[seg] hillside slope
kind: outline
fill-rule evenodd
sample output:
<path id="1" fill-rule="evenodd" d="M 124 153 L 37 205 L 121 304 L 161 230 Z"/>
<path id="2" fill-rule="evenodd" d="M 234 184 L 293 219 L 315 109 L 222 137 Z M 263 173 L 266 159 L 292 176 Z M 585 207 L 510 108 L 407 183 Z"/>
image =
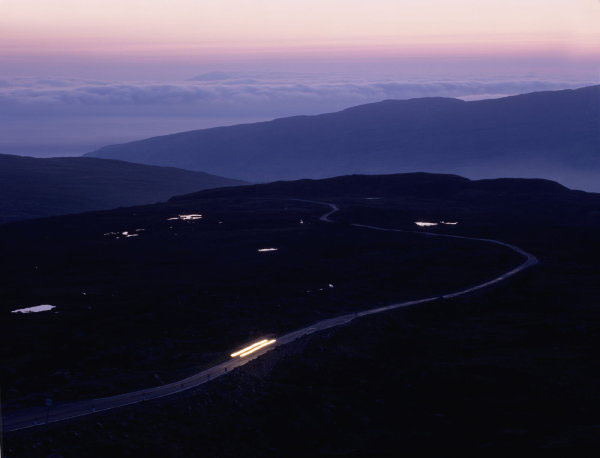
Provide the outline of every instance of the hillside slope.
<path id="1" fill-rule="evenodd" d="M 170 168 L 144 165 L 112 160 L 73 157 L 42 159 L 8 155 L 0 155 L 0 223 L 32 218 L 143 204 L 166 200 L 173 195 L 221 186 L 242 185 L 241 181 L 229 179 L 203 173 Z"/>
<path id="2" fill-rule="evenodd" d="M 600 170 L 600 85 L 580 89 L 533 93 L 496 99 L 467 102 L 449 98 L 425 98 L 405 100 L 389 100 L 316 116 L 299 116 L 258 123 L 191 131 L 118 145 L 106 146 L 88 155 L 98 157 L 120 159 L 149 164 L 166 165 L 208 172 L 253 181 L 271 181 L 281 179 L 319 178 L 352 173 L 390 173 L 420 171 L 462 174 L 471 178 L 516 177 L 535 176 L 557 180 L 571 187 L 599 191 L 598 176 Z"/>
<path id="3" fill-rule="evenodd" d="M 3 392 L 3 414 L 23 408 L 90 398 L 170 383 L 230 357 L 231 351 L 268 336 L 278 336 L 321 319 L 416 298 L 432 297 L 487 280 L 523 261 L 501 246 L 467 240 L 351 227 L 348 222 L 408 230 L 491 238 L 512 243 L 538 256 L 541 264 L 488 289 L 466 297 L 447 299 L 353 320 L 349 325 L 314 334 L 279 348 L 217 380 L 185 393 L 96 415 L 7 434 L 3 444 L 9 456 L 47 457 L 166 456 L 393 456 L 398 450 L 559 447 L 597 448 L 600 401 L 597 350 L 600 340 L 600 289 L 598 285 L 600 195 L 572 190 L 546 180 L 508 179 L 472 181 L 455 175 L 416 174 L 380 176 L 352 176 L 207 190 L 152 205 L 42 219 L 0 226 L 0 311 L 0 376 Z M 331 225 L 318 220 L 327 207 L 293 199 L 330 201 L 340 207 Z M 13 309 L 42 304 L 56 305 L 52 313 L 18 314 Z M 454 221 L 458 224 L 418 228 L 415 221 Z M 176 222 L 173 216 L 201 212 L 202 219 Z M 125 231 L 141 230 L 136 237 L 119 237 Z M 276 247 L 278 251 L 260 252 L 262 247 Z"/>

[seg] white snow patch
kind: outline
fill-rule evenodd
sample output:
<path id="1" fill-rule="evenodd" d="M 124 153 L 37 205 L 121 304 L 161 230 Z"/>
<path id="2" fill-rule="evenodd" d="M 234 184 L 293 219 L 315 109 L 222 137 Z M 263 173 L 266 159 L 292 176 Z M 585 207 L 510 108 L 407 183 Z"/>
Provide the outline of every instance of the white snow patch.
<path id="1" fill-rule="evenodd" d="M 203 215 L 199 214 L 181 214 L 176 217 L 172 217 L 167 219 L 169 221 L 175 220 L 190 221 L 198 220 L 203 218 Z"/>
<path id="2" fill-rule="evenodd" d="M 14 310 L 10 313 L 34 313 L 48 311 L 53 309 L 57 307 L 52 305 L 46 304 L 35 306 L 19 309 Z"/>
<path id="3" fill-rule="evenodd" d="M 104 233 L 104 236 L 111 236 L 115 238 L 115 239 L 119 239 L 122 237 L 127 238 L 132 237 L 136 237 L 140 235 L 139 233 L 130 233 L 129 231 L 125 231 L 121 232 L 112 232 Z M 136 229 L 136 232 L 140 232 L 146 229 Z"/>

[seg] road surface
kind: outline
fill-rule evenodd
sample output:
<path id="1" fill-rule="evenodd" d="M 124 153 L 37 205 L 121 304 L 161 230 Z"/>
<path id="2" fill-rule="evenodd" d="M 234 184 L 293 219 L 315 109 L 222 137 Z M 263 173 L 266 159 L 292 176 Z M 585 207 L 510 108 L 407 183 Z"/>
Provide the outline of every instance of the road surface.
<path id="1" fill-rule="evenodd" d="M 175 394 L 196 387 L 228 373 L 232 370 L 246 364 L 273 349 L 291 342 L 303 336 L 348 323 L 360 317 L 433 301 L 440 298 L 448 299 L 468 294 L 486 288 L 504 280 L 538 263 L 537 257 L 513 245 L 492 239 L 475 238 L 421 231 L 410 231 L 358 224 L 352 224 L 352 226 L 364 229 L 380 231 L 417 233 L 430 236 L 454 238 L 487 242 L 503 246 L 516 252 L 525 259 L 521 264 L 509 271 L 489 281 L 458 291 L 439 296 L 398 303 L 348 314 L 320 321 L 309 326 L 278 337 L 273 344 L 243 358 L 237 357 L 216 365 L 180 381 L 119 395 L 45 407 L 38 407 L 9 413 L 3 418 L 3 432 L 14 431 L 84 416 Z M 330 210 L 320 217 L 320 221 L 331 223 L 335 222 L 329 217 L 340 209 L 334 204 L 323 202 L 295 199 L 305 202 L 328 206 Z"/>

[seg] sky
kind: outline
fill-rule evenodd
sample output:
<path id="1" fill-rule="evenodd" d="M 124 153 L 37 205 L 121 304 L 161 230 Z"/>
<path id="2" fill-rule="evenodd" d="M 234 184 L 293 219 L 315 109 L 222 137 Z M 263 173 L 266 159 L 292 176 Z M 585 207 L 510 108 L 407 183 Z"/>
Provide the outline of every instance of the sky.
<path id="1" fill-rule="evenodd" d="M 145 59 L 230 58 L 246 53 L 308 56 L 316 54 L 353 58 L 396 55 L 411 56 L 419 55 L 444 56 L 460 53 L 472 54 L 547 55 L 571 53 L 585 57 L 598 52 L 598 0 L 509 0 L 497 1 L 475 0 L 422 0 L 418 1 L 386 0 L 254 0 L 221 0 L 217 1 L 175 0 L 1 0 L 0 39 L 3 55 L 26 57 L 75 56 Z"/>
<path id="2" fill-rule="evenodd" d="M 0 153 L 28 154 L 44 156 L 81 154 L 107 144 L 189 129 L 256 121 L 297 114 L 315 114 L 388 98 L 443 96 L 473 99 L 597 84 L 600 73 L 600 0 L 409 0 L 216 0 L 0 0 Z"/>

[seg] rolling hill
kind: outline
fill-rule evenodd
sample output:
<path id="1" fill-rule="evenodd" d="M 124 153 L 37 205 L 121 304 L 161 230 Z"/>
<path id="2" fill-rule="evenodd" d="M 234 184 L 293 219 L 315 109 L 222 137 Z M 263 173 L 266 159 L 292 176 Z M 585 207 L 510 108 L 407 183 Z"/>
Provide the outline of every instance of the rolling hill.
<path id="1" fill-rule="evenodd" d="M 440 173 L 455 173 L 474 178 L 517 177 L 541 177 L 555 180 L 574 188 L 599 191 L 600 155 L 600 86 L 591 86 L 578 89 L 532 93 L 502 98 L 469 102 L 450 98 L 423 98 L 404 100 L 390 100 L 349 108 L 340 112 L 311 116 L 297 116 L 256 123 L 191 131 L 104 147 L 88 154 L 89 156 L 198 170 L 251 181 L 271 181 L 283 179 L 320 178 L 353 173 L 373 174 L 424 171 Z"/>
<path id="2" fill-rule="evenodd" d="M 312 200 L 348 199 L 372 206 L 390 199 L 402 201 L 403 216 L 411 221 L 430 218 L 471 219 L 476 212 L 476 224 L 482 224 L 490 217 L 494 226 L 518 226 L 538 227 L 548 224 L 559 226 L 589 226 L 600 227 L 600 194 L 570 189 L 556 182 L 542 179 L 506 178 L 471 180 L 457 175 L 416 173 L 381 175 L 350 175 L 317 180 L 307 179 L 211 189 L 170 198 L 169 203 L 190 204 L 199 199 L 244 198 L 296 198 Z M 385 225 L 387 221 L 398 217 L 392 213 L 381 218 L 378 223 Z"/>
<path id="3" fill-rule="evenodd" d="M 164 167 L 150 166 L 119 161 L 91 158 L 68 157 L 44 159 L 7 155 L 0 155 L 0 223 L 25 219 L 143 204 L 166 200 L 173 195 L 215 187 L 242 184 L 241 181 L 224 178 L 204 173 Z"/>
<path id="4" fill-rule="evenodd" d="M 26 221 L 0 226 L 0 314 L 0 378 L 3 390 L 3 414 L 27 408 L 42 408 L 48 398 L 60 403 L 147 388 L 178 380 L 230 357 L 231 350 L 266 336 L 277 336 L 322 319 L 406 300 L 436 296 L 487 280 L 523 261 L 504 247 L 481 242 L 413 233 L 420 231 L 489 238 L 515 244 L 540 258 L 540 264 L 508 280 L 467 296 L 443 299 L 381 315 L 366 316 L 282 346 L 217 380 L 178 395 L 41 427 L 8 433 L 3 445 L 10 456 L 311 456 L 314 450 L 333 451 L 327 456 L 389 456 L 391 451 L 430 448 L 569 446 L 590 448 L 598 443 L 599 376 L 595 359 L 600 338 L 600 289 L 598 285 L 600 194 L 575 191 L 548 180 L 513 179 L 469 180 L 459 176 L 419 173 L 382 176 L 352 176 L 204 190 L 157 204 Z M 327 207 L 297 199 L 327 201 L 340 206 L 331 225 L 318 220 Z M 52 312 L 21 314 L 12 310 L 40 304 L 56 305 Z M 347 223 L 393 227 L 401 232 L 374 231 Z M 198 220 L 177 220 L 178 214 L 202 213 Z M 419 228 L 415 221 L 441 222 L 435 227 Z M 122 237 L 124 231 L 135 231 L 138 236 Z M 277 251 L 261 252 L 262 247 L 277 247 Z"/>

